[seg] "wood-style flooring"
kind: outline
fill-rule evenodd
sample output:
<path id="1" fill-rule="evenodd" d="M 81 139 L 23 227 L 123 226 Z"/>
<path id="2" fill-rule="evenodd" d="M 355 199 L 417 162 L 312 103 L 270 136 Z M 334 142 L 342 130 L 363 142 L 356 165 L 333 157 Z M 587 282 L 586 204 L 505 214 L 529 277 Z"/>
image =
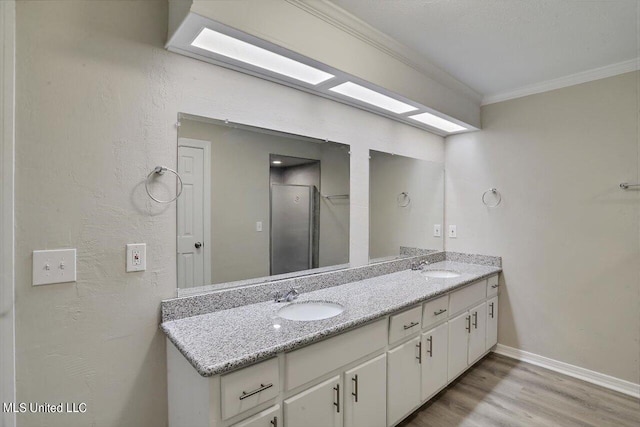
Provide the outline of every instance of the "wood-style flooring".
<path id="1" fill-rule="evenodd" d="M 398 427 L 483 427 L 549 426 L 640 427 L 640 400 L 595 385 L 517 360 L 491 353 L 472 368 L 401 423 Z"/>

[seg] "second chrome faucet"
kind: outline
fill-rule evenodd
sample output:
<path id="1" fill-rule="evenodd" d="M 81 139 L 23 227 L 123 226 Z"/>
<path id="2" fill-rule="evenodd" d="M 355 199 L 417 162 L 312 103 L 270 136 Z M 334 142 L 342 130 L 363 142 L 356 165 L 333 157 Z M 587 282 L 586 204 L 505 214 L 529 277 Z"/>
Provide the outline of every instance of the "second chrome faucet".
<path id="1" fill-rule="evenodd" d="M 278 303 L 286 302 L 290 302 L 297 298 L 299 294 L 299 293 L 295 288 L 291 288 L 290 290 L 283 294 L 277 292 L 274 296 L 274 301 Z"/>

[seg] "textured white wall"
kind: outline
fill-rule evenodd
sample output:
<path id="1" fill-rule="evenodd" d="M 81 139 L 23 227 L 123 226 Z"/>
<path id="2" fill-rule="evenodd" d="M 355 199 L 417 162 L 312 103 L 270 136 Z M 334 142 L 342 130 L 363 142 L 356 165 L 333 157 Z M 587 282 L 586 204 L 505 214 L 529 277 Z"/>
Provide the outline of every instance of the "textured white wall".
<path id="1" fill-rule="evenodd" d="M 15 58 L 15 1 L 2 1 L 0 5 L 0 237 L 0 402 L 15 402 L 15 343 L 14 272 L 14 126 Z M 7 427 L 15 426 L 16 418 L 14 413 L 0 413 L 0 425 Z"/>
<path id="2" fill-rule="evenodd" d="M 639 72 L 614 77 L 483 107 L 483 131 L 446 138 L 446 221 L 457 226 L 458 239 L 446 239 L 446 250 L 502 255 L 504 271 L 500 306 L 499 343 L 634 382 L 639 383 L 640 327 L 640 191 L 621 191 L 619 182 L 637 182 L 639 170 L 638 102 Z M 502 204 L 493 210 L 481 204 L 481 195 L 488 187 L 497 187 L 503 195 Z"/>
<path id="3" fill-rule="evenodd" d="M 17 5 L 16 274 L 17 383 L 18 401 L 58 402 L 63 401 L 88 402 L 87 415 L 20 415 L 19 426 L 104 426 L 159 427 L 167 424 L 165 344 L 159 328 L 159 300 L 175 295 L 175 207 L 154 205 L 144 193 L 143 178 L 156 164 L 176 165 L 177 113 L 182 112 L 223 119 L 351 144 L 351 253 L 354 264 L 367 263 L 368 244 L 368 148 L 443 162 L 444 152 L 442 138 L 396 122 L 308 94 L 164 51 L 168 7 L 164 0 L 123 2 L 21 1 Z M 78 247 L 78 283 L 31 287 L 31 252 L 35 249 Z M 148 243 L 147 272 L 125 274 L 124 244 L 134 242 Z"/>

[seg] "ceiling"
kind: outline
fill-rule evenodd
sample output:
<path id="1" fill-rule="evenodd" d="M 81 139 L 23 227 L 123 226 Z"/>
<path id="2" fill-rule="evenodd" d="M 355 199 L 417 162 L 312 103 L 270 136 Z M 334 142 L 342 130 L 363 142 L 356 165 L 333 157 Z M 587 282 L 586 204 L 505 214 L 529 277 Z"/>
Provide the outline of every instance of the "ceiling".
<path id="1" fill-rule="evenodd" d="M 640 0 L 366 0 L 332 0 L 333 3 L 380 31 L 401 43 L 483 95 L 485 99 L 571 75 L 632 60 L 638 57 L 639 45 Z"/>

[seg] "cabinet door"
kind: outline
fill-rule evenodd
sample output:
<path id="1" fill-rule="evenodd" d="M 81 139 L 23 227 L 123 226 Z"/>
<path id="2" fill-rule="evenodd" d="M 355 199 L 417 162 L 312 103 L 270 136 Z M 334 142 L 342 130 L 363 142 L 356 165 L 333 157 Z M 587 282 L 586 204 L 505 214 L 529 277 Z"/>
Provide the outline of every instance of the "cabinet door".
<path id="1" fill-rule="evenodd" d="M 342 382 L 340 376 L 336 376 L 328 380 L 296 395 L 284 401 L 285 419 L 285 423 L 287 427 L 342 427 L 343 421 L 342 395 L 343 391 Z"/>
<path id="2" fill-rule="evenodd" d="M 422 349 L 423 353 L 422 362 L 422 401 L 425 401 L 429 398 L 438 390 L 446 384 L 447 380 L 448 331 L 448 325 L 445 323 L 432 330 L 422 334 Z"/>
<path id="3" fill-rule="evenodd" d="M 471 323 L 471 317 L 469 312 L 464 312 L 448 322 L 449 335 L 448 338 L 448 380 L 450 381 L 459 375 L 468 365 L 468 359 L 469 339 Z"/>
<path id="4" fill-rule="evenodd" d="M 487 322 L 486 339 L 486 343 L 485 350 L 488 350 L 492 347 L 497 344 L 498 322 L 498 296 L 496 296 L 487 301 Z"/>
<path id="5" fill-rule="evenodd" d="M 276 405 L 234 425 L 231 427 L 282 427 L 283 425 L 280 405 Z"/>
<path id="6" fill-rule="evenodd" d="M 344 427 L 384 427 L 386 423 L 386 382 L 387 356 L 383 354 L 346 372 L 344 380 L 345 388 L 344 400 L 345 412 Z"/>
<path id="7" fill-rule="evenodd" d="M 417 337 L 393 349 L 388 352 L 388 376 L 387 399 L 387 425 L 392 425 L 407 415 L 421 403 L 421 392 L 420 387 L 421 375 L 421 337 Z"/>
<path id="8" fill-rule="evenodd" d="M 470 310 L 471 320 L 471 331 L 469 341 L 469 354 L 468 363 L 471 364 L 484 354 L 486 345 L 486 320 L 487 312 L 486 307 L 486 302 L 483 303 L 475 307 Z"/>

